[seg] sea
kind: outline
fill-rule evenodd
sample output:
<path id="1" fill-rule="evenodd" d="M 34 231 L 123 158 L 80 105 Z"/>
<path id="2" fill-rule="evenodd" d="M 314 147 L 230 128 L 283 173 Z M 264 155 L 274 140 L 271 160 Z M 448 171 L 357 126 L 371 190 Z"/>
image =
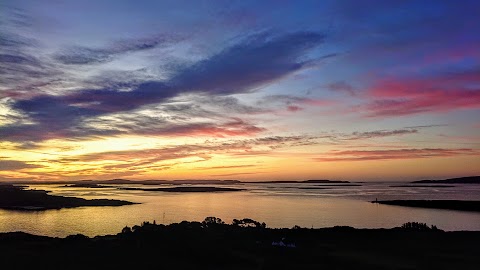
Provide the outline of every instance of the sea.
<path id="1" fill-rule="evenodd" d="M 63 185 L 55 184 L 29 185 L 29 189 L 47 190 L 53 195 L 79 197 L 87 199 L 101 198 L 127 200 L 139 204 L 116 207 L 83 207 L 67 209 L 39 211 L 22 211 L 0 210 L 0 232 L 8 232 L 21 231 L 37 235 L 64 237 L 74 234 L 80 234 L 91 236 L 116 234 L 126 226 L 138 225 L 145 221 L 168 224 L 184 221 L 203 221 L 206 217 L 215 216 L 228 223 L 235 219 L 249 218 L 266 223 L 269 228 L 290 228 L 296 225 L 308 228 L 321 228 L 337 226 L 349 226 L 357 228 L 393 228 L 412 221 L 426 223 L 447 231 L 480 231 L 480 213 L 474 212 L 404 207 L 377 204 L 370 201 L 399 199 L 408 200 L 418 199 L 425 200 L 445 199 L 458 200 L 480 200 L 480 185 L 456 184 L 445 187 L 402 187 L 405 183 L 369 183 L 351 185 L 307 183 L 243 183 L 227 185 L 201 185 L 208 186 L 239 188 L 244 190 L 232 192 L 214 192 L 182 193 L 117 189 L 121 187 L 154 188 L 169 187 L 169 185 L 148 186 L 135 184 L 121 185 L 110 185 L 106 188 L 67 187 Z"/>

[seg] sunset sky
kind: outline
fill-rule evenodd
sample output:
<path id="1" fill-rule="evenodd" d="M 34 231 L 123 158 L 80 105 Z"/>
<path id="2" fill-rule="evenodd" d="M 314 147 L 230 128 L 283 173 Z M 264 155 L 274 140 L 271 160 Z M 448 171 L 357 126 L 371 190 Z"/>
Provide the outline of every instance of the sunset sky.
<path id="1" fill-rule="evenodd" d="M 33 180 L 52 181 L 86 179 L 214 179 L 267 180 L 334 179 L 355 181 L 433 179 L 480 174 L 480 1 L 130 1 L 6 1 L 0 3 L 0 181 Z"/>

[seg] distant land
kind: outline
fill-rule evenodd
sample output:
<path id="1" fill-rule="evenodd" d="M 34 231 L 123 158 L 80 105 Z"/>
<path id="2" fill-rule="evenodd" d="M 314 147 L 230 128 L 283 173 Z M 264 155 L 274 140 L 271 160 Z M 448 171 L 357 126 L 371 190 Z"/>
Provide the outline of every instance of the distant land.
<path id="1" fill-rule="evenodd" d="M 331 186 L 334 184 L 338 184 L 339 186 L 360 185 L 360 183 L 367 183 L 364 181 L 354 181 L 354 182 L 338 180 L 317 179 L 305 180 L 290 180 L 252 181 L 228 180 L 207 179 L 207 180 L 196 179 L 176 180 L 140 180 L 118 179 L 111 179 L 109 180 L 80 180 L 58 181 L 20 181 L 8 182 L 8 183 L 17 185 L 40 184 L 48 184 L 67 185 L 72 187 L 101 188 L 107 187 L 111 185 L 136 184 L 141 185 L 225 185 L 248 184 L 321 184 Z M 441 180 L 420 180 L 408 182 L 405 182 L 404 187 L 420 187 L 420 184 L 430 184 L 434 185 L 439 184 L 480 184 L 480 176 L 468 176 Z M 403 185 L 396 185 L 399 187 Z M 430 186 L 425 185 L 424 187 Z"/>
<path id="2" fill-rule="evenodd" d="M 72 187 L 89 188 L 111 188 L 112 186 L 96 184 L 97 183 L 77 183 L 75 184 L 66 185 L 63 187 Z"/>
<path id="3" fill-rule="evenodd" d="M 189 180 L 139 180 L 117 179 L 111 179 L 109 180 L 82 180 L 60 181 L 20 181 L 10 182 L 10 184 L 56 184 L 67 185 L 73 187 L 92 187 L 97 188 L 106 187 L 103 185 L 118 185 L 129 184 L 152 185 L 189 185 L 193 184 L 200 185 L 232 185 L 246 183 L 267 183 L 265 184 L 274 183 L 283 183 L 287 184 L 291 183 L 300 184 L 349 184 L 349 181 L 331 180 L 294 180 L 280 181 L 282 180 L 274 181 L 251 181 L 229 180 L 218 180 L 214 179 L 210 180 L 197 180 L 193 179 Z M 104 186 L 97 186 L 102 185 Z"/>
<path id="4" fill-rule="evenodd" d="M 296 181 L 290 180 L 292 181 L 283 181 L 279 180 L 277 181 L 255 181 L 241 182 L 244 183 L 323 183 L 327 184 L 330 183 L 334 184 L 345 183 L 350 183 L 349 181 L 331 180 L 310 180 Z"/>
<path id="5" fill-rule="evenodd" d="M 182 187 L 160 188 L 147 188 L 125 187 L 121 187 L 117 189 L 124 190 L 134 190 L 149 191 L 170 192 L 226 192 L 241 191 L 245 189 L 232 188 L 218 187 L 207 187 L 203 186 L 201 187 L 186 186 Z"/>
<path id="6" fill-rule="evenodd" d="M 389 187 L 411 187 L 415 188 L 419 187 L 424 188 L 426 187 L 431 188 L 447 188 L 456 187 L 453 185 L 441 185 L 434 184 L 430 185 L 418 184 L 411 184 L 407 185 L 393 185 Z"/>
<path id="7" fill-rule="evenodd" d="M 445 183 L 446 184 L 480 184 L 480 176 L 470 176 L 466 177 L 463 177 L 446 179 L 442 180 L 424 180 L 414 181 L 410 183 L 417 184 L 434 183 L 434 184 L 438 183 L 441 184 Z"/>
<path id="8" fill-rule="evenodd" d="M 372 203 L 376 203 L 389 205 L 411 207 L 426 208 L 437 209 L 454 210 L 465 211 L 480 212 L 480 201 L 474 201 L 452 200 L 387 200 L 383 201 L 372 201 Z"/>
<path id="9" fill-rule="evenodd" d="M 119 185 L 128 184 L 151 185 L 183 185 L 187 184 L 212 185 L 212 184 L 219 185 L 228 185 L 244 183 L 238 180 L 177 180 L 139 180 L 117 179 L 112 179 L 110 180 L 81 180 L 59 181 L 21 181 L 9 182 L 9 184 L 56 184 L 67 185 L 73 187 L 93 187 L 98 188 L 106 186 L 95 186 L 98 185 Z"/>
<path id="10" fill-rule="evenodd" d="M 95 199 L 89 200 L 81 198 L 50 195 L 47 191 L 41 190 L 26 190 L 25 187 L 9 185 L 0 185 L 0 209 L 15 210 L 35 211 L 53 209 L 70 208 L 86 206 L 121 206 L 135 204 L 131 202 L 119 200 L 103 199 Z"/>

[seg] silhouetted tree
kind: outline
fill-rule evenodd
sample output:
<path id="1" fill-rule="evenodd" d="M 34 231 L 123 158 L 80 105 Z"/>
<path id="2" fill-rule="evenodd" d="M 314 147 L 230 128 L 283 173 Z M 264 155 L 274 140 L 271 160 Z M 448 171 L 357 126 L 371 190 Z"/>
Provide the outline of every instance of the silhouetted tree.
<path id="1" fill-rule="evenodd" d="M 132 231 L 130 227 L 126 226 L 122 229 L 122 234 L 125 234 L 132 233 Z"/>
<path id="2" fill-rule="evenodd" d="M 426 223 L 412 222 L 406 222 L 408 223 L 404 223 L 401 227 L 401 229 L 405 230 L 414 231 L 439 231 L 441 230 L 436 227 L 438 226 L 432 225 L 430 228 Z"/>
<path id="3" fill-rule="evenodd" d="M 233 219 L 232 224 L 232 225 L 242 227 L 249 227 L 262 228 L 266 228 L 266 223 L 261 223 L 252 219 L 246 218 L 245 218 L 241 220 Z"/>
<path id="4" fill-rule="evenodd" d="M 204 221 L 202 223 L 203 227 L 207 228 L 210 227 L 214 226 L 223 225 L 226 223 L 219 218 L 213 217 L 206 217 Z"/>
<path id="5" fill-rule="evenodd" d="M 134 232 L 138 231 L 141 227 L 137 225 L 135 225 L 132 227 L 132 231 Z"/>

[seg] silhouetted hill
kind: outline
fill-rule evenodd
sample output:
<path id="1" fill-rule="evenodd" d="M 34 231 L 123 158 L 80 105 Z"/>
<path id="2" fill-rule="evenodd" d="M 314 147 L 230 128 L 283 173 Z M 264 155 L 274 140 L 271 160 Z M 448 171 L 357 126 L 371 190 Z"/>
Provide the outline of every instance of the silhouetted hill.
<path id="1" fill-rule="evenodd" d="M 422 180 L 410 182 L 415 184 L 420 183 L 426 183 L 453 184 L 480 184 L 480 176 L 468 176 L 470 177 L 465 177 L 453 178 L 442 180 Z"/>
<path id="2" fill-rule="evenodd" d="M 0 233 L 0 258 L 3 269 L 169 269 L 341 269 L 476 269 L 480 263 L 480 251 L 478 247 L 480 232 L 444 232 L 424 224 L 413 222 L 405 224 L 401 227 L 392 229 L 356 229 L 349 227 L 337 227 L 321 229 L 309 229 L 296 226 L 292 229 L 267 229 L 260 223 L 246 218 L 229 226 L 216 218 L 208 218 L 203 222 L 184 222 L 168 225 L 157 225 L 146 222 L 140 226 L 126 227 L 118 235 L 99 236 L 91 238 L 81 235 L 74 235 L 64 238 L 54 238 L 34 236 L 22 233 Z"/>
<path id="3" fill-rule="evenodd" d="M 25 190 L 24 187 L 20 187 L 11 185 L 0 185 L 0 208 L 14 210 L 41 210 L 54 209 L 69 208 L 85 206 L 117 206 L 130 205 L 135 203 L 120 200 L 100 199 L 95 199 L 89 200 L 81 198 L 57 196 L 48 194 L 48 192 L 43 190 Z"/>

